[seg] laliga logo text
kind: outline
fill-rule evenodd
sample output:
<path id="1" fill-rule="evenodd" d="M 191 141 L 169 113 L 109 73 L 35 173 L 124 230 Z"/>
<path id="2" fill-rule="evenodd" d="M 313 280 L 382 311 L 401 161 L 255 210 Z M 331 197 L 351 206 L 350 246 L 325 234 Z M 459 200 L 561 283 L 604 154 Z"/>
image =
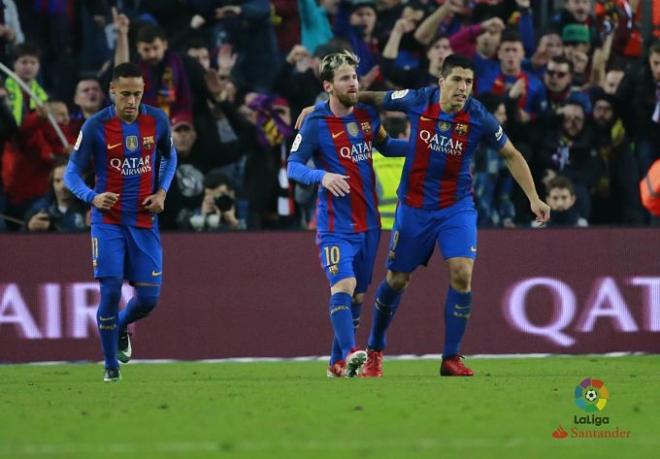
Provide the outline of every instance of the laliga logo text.
<path id="1" fill-rule="evenodd" d="M 463 142 L 447 137 L 430 132 L 426 130 L 421 130 L 419 134 L 420 139 L 433 151 L 441 152 L 453 156 L 459 156 L 463 154 Z"/>
<path id="2" fill-rule="evenodd" d="M 366 142 L 359 143 L 350 147 L 346 146 L 341 147 L 339 152 L 341 157 L 347 159 L 351 159 L 355 163 L 363 161 L 369 161 L 372 157 L 372 141 L 364 141 Z"/>
<path id="3" fill-rule="evenodd" d="M 121 173 L 121 175 L 128 176 L 133 176 L 151 172 L 150 156 L 141 156 L 143 157 L 124 158 L 123 160 L 119 158 L 112 158 L 110 161 L 110 166 Z"/>

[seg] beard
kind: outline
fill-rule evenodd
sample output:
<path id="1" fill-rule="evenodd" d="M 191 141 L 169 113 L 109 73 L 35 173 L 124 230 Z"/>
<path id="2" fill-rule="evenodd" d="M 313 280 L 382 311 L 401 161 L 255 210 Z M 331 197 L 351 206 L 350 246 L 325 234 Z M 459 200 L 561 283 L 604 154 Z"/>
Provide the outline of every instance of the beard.
<path id="1" fill-rule="evenodd" d="M 358 100 L 357 93 L 353 94 L 347 94 L 337 94 L 337 98 L 341 104 L 348 108 L 349 107 L 354 107 L 358 102 Z"/>

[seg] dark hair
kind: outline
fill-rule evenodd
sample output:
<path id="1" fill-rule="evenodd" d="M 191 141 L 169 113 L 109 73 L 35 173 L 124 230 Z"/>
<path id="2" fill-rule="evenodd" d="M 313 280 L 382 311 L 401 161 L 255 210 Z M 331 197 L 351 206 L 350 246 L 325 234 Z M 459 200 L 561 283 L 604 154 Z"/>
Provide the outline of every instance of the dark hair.
<path id="1" fill-rule="evenodd" d="M 575 189 L 573 184 L 571 180 L 564 176 L 556 176 L 548 182 L 547 193 L 549 194 L 552 189 L 567 189 L 572 196 L 575 196 Z"/>
<path id="2" fill-rule="evenodd" d="M 574 70 L 574 65 L 572 61 L 563 55 L 559 56 L 553 57 L 549 60 L 557 64 L 567 64 L 569 67 L 569 73 L 573 74 Z"/>
<path id="3" fill-rule="evenodd" d="M 430 50 L 437 42 L 443 39 L 445 39 L 449 40 L 449 39 L 448 35 L 444 33 L 439 33 L 441 34 L 436 35 L 426 47 L 426 51 Z"/>
<path id="4" fill-rule="evenodd" d="M 49 175 L 49 183 L 51 187 L 51 189 L 54 181 L 54 175 L 55 169 L 59 168 L 60 167 L 66 167 L 68 164 L 68 158 L 61 156 L 55 156 L 53 159 L 51 169 Z"/>
<path id="5" fill-rule="evenodd" d="M 13 49 L 13 62 L 15 62 L 22 57 L 27 56 L 32 56 L 40 60 L 41 55 L 41 51 L 37 46 L 30 43 L 21 43 L 23 44 L 16 45 Z"/>
<path id="6" fill-rule="evenodd" d="M 478 99 L 491 114 L 495 112 L 501 104 L 505 102 L 503 97 L 490 92 L 479 94 Z"/>
<path id="7" fill-rule="evenodd" d="M 660 37 L 659 39 L 656 39 L 650 44 L 649 49 L 649 53 L 648 51 L 649 56 L 654 53 L 660 53 Z"/>
<path id="8" fill-rule="evenodd" d="M 80 82 L 85 81 L 94 81 L 98 83 L 101 87 L 101 83 L 99 79 L 95 74 L 91 73 L 86 73 L 80 75 L 76 83 L 76 87 Z"/>
<path id="9" fill-rule="evenodd" d="M 142 74 L 139 67 L 133 63 L 128 62 L 117 65 L 118 66 L 114 67 L 112 77 L 112 81 L 116 81 L 120 78 L 143 78 Z"/>
<path id="10" fill-rule="evenodd" d="M 203 38 L 199 37 L 194 37 L 187 41 L 187 42 L 185 46 L 185 50 L 194 49 L 205 48 L 208 50 L 209 47 L 207 43 Z"/>
<path id="11" fill-rule="evenodd" d="M 522 43 L 522 39 L 520 33 L 516 30 L 512 29 L 508 29 L 502 32 L 500 42 L 500 47 L 503 43 L 508 42 L 518 42 Z"/>
<path id="12" fill-rule="evenodd" d="M 474 73 L 475 71 L 473 61 L 463 55 L 453 54 L 446 57 L 443 63 L 441 73 L 443 77 L 447 77 L 455 67 L 462 68 L 470 70 Z"/>
<path id="13" fill-rule="evenodd" d="M 158 39 L 165 41 L 167 38 L 164 30 L 160 26 L 151 24 L 146 24 L 139 29 L 136 40 L 136 43 L 142 42 L 145 43 L 151 43 Z"/>
<path id="14" fill-rule="evenodd" d="M 206 174 L 204 178 L 203 183 L 204 188 L 209 189 L 214 189 L 219 187 L 225 185 L 230 189 L 234 189 L 233 182 L 221 169 L 217 168 L 213 169 Z"/>

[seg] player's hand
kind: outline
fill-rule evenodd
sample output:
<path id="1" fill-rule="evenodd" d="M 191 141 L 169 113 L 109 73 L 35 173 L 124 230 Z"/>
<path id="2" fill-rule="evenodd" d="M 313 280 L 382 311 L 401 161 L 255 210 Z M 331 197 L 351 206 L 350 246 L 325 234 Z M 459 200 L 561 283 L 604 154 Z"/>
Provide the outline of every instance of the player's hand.
<path id="1" fill-rule="evenodd" d="M 536 216 L 536 220 L 539 224 L 543 225 L 549 220 L 550 216 L 550 207 L 538 197 L 530 202 L 530 207 L 535 216 Z"/>
<path id="2" fill-rule="evenodd" d="M 115 193 L 109 192 L 105 192 L 99 194 L 95 196 L 91 204 L 98 209 L 103 211 L 108 210 L 119 200 L 120 195 Z"/>
<path id="3" fill-rule="evenodd" d="M 49 217 L 47 213 L 43 211 L 41 211 L 31 217 L 27 225 L 27 229 L 30 231 L 48 231 L 50 227 L 51 222 Z"/>
<path id="4" fill-rule="evenodd" d="M 162 189 L 157 192 L 149 196 L 143 200 L 142 205 L 150 212 L 156 214 L 163 212 L 165 207 L 165 200 L 166 194 Z"/>
<path id="5" fill-rule="evenodd" d="M 314 110 L 314 106 L 308 106 L 303 109 L 299 115 L 296 120 L 295 127 L 296 131 L 300 129 L 303 123 L 305 118 Z"/>
<path id="6" fill-rule="evenodd" d="M 329 190 L 333 195 L 337 197 L 341 197 L 345 196 L 350 193 L 350 187 L 348 181 L 347 181 L 349 177 L 343 175 L 331 173 L 325 173 L 322 180 L 322 186 Z"/>

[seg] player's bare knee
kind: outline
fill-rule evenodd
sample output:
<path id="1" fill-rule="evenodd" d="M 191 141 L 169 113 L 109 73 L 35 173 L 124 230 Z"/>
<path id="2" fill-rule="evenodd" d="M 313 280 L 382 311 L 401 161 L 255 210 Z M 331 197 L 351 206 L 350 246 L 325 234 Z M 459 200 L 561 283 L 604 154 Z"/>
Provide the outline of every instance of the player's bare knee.
<path id="1" fill-rule="evenodd" d="M 472 266 L 468 264 L 455 264 L 451 266 L 449 271 L 450 275 L 450 283 L 452 288 L 460 292 L 466 292 L 470 291 L 471 287 L 472 271 Z"/>
<path id="2" fill-rule="evenodd" d="M 365 294 L 363 293 L 355 293 L 353 297 L 353 302 L 358 304 L 362 304 L 364 302 L 364 298 Z"/>
<path id="3" fill-rule="evenodd" d="M 355 290 L 356 286 L 356 280 L 354 277 L 350 278 L 342 279 L 331 286 L 331 294 L 342 293 L 346 293 L 352 296 Z"/>
<path id="4" fill-rule="evenodd" d="M 386 277 L 386 281 L 391 288 L 397 291 L 402 291 L 406 289 L 409 284 L 411 277 L 410 273 L 393 272 L 388 270 Z"/>

